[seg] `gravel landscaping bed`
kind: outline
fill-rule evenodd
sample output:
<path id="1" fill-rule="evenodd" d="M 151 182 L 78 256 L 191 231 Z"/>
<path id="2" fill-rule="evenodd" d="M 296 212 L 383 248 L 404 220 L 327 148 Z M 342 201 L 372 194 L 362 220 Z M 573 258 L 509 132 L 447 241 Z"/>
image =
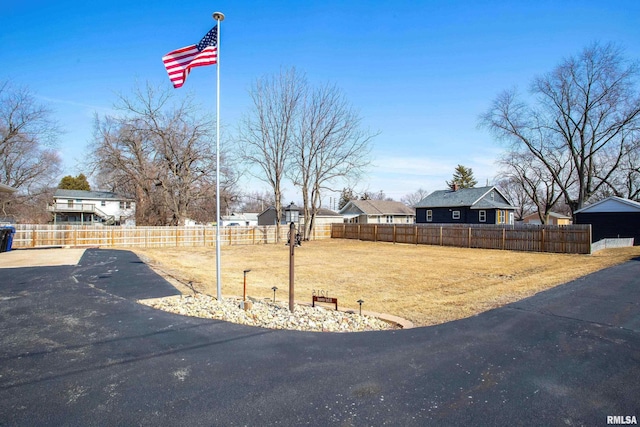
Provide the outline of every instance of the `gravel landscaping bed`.
<path id="1" fill-rule="evenodd" d="M 288 303 L 267 301 L 250 298 L 252 307 L 247 310 L 241 309 L 242 299 L 236 298 L 224 298 L 220 303 L 216 298 L 202 294 L 138 301 L 141 303 L 162 310 L 182 315 L 222 320 L 235 323 L 274 329 L 286 329 L 303 331 L 326 332 L 353 332 L 398 329 L 395 325 L 373 317 L 351 312 L 338 311 L 318 306 L 314 307 L 297 304 L 292 314 L 289 310 Z"/>

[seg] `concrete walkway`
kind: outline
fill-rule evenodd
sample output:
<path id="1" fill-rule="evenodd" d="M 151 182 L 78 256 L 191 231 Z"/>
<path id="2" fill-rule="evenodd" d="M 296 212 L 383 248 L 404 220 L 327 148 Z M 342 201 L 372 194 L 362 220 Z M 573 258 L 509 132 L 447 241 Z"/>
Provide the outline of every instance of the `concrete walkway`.
<path id="1" fill-rule="evenodd" d="M 531 298 L 470 318 L 438 326 L 401 331 L 342 334 L 274 331 L 164 313 L 135 303 L 135 299 L 175 294 L 175 290 L 128 251 L 87 250 L 77 266 L 2 269 L 0 273 L 0 425 L 355 425 L 607 425 L 607 416 L 640 416 L 640 262 L 632 261 L 539 294 Z"/>
<path id="2" fill-rule="evenodd" d="M 5 268 L 38 267 L 47 266 L 73 265 L 77 265 L 84 253 L 86 249 L 70 248 L 50 248 L 46 249 L 24 249 L 14 250 L 7 252 L 0 252 L 0 269 Z"/>

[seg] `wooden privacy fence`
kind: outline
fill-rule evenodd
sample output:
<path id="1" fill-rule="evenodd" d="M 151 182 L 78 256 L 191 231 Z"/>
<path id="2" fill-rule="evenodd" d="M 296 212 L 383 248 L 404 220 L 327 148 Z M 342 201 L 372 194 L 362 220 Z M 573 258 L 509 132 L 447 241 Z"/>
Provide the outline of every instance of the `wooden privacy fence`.
<path id="1" fill-rule="evenodd" d="M 554 226 L 550 225 L 524 225 L 512 226 L 463 224 L 332 224 L 331 237 L 335 238 L 356 239 L 370 241 L 448 246 L 538 252 L 585 254 L 591 253 L 591 225 Z"/>
<path id="2" fill-rule="evenodd" d="M 17 224 L 12 246 L 14 249 L 59 246 L 86 247 L 160 247 L 215 246 L 216 238 L 216 227 L 138 227 L 94 226 L 60 225 L 39 225 Z M 220 235 L 221 245 L 247 245 L 276 243 L 276 226 L 259 226 L 251 227 L 229 226 L 220 228 Z M 312 240 L 330 238 L 331 234 L 330 224 L 316 226 L 310 238 Z M 286 242 L 289 227 L 284 225 L 280 227 L 281 241 Z"/>

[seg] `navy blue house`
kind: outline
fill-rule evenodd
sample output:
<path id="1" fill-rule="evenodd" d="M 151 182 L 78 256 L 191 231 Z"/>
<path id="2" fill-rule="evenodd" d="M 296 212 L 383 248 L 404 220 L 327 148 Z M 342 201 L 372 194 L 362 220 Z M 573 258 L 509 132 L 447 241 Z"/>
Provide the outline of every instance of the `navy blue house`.
<path id="1" fill-rule="evenodd" d="M 416 212 L 416 223 L 421 223 L 498 224 L 513 225 L 515 207 L 511 205 L 507 198 L 494 186 L 454 189 L 436 191 L 428 195 L 415 206 Z"/>
<path id="2" fill-rule="evenodd" d="M 592 224 L 592 242 L 596 242 L 608 238 L 634 238 L 634 246 L 640 245 L 640 203 L 635 201 L 614 196 L 612 196 L 578 210 L 574 213 L 576 224 Z"/>

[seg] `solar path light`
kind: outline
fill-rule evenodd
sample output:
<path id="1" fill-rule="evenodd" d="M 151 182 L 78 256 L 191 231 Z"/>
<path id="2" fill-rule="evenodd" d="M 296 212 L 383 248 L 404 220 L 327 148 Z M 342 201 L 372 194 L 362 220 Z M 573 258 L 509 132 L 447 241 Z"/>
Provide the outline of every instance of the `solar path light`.
<path id="1" fill-rule="evenodd" d="M 360 313 L 358 314 L 362 315 L 362 305 L 364 302 L 364 300 L 360 299 L 356 302 L 358 302 L 360 307 Z"/>

